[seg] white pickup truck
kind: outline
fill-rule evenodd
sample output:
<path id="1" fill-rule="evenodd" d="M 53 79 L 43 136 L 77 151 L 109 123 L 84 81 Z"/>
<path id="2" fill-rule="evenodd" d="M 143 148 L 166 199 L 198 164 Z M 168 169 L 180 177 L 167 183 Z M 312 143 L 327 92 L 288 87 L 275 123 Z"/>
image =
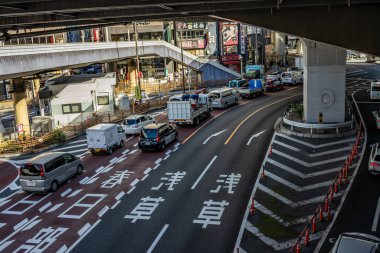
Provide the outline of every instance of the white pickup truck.
<path id="1" fill-rule="evenodd" d="M 87 129 L 86 132 L 87 142 L 88 148 L 93 155 L 102 152 L 107 152 L 108 154 L 112 154 L 113 150 L 118 147 L 123 147 L 126 140 L 126 136 L 124 131 L 122 127 L 116 124 L 98 124 Z"/>
<path id="2" fill-rule="evenodd" d="M 171 97 L 167 103 L 168 115 L 169 123 L 176 124 L 189 124 L 198 125 L 201 120 L 211 116 L 212 106 L 208 94 L 185 94 L 183 95 L 176 95 Z"/>

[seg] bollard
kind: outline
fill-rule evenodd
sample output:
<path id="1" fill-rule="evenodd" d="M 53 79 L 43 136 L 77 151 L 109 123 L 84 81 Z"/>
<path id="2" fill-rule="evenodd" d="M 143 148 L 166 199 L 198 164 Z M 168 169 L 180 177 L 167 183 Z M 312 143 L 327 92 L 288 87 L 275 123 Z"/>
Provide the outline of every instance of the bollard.
<path id="1" fill-rule="evenodd" d="M 262 170 L 261 177 L 262 178 L 264 178 L 266 176 L 265 173 L 264 167 Z"/>
<path id="2" fill-rule="evenodd" d="M 300 249 L 300 245 L 299 242 L 297 242 L 296 247 L 296 253 L 301 253 Z"/>
<path id="3" fill-rule="evenodd" d="M 309 230 L 307 227 L 305 234 L 305 246 L 308 246 L 309 244 Z"/>
<path id="4" fill-rule="evenodd" d="M 253 214 L 255 210 L 254 203 L 254 199 L 252 196 L 252 201 L 251 206 L 249 212 L 251 214 Z"/>
<path id="5" fill-rule="evenodd" d="M 315 214 L 312 219 L 312 233 L 316 233 L 316 219 Z"/>
<path id="6" fill-rule="evenodd" d="M 269 154 L 270 155 L 272 155 L 273 154 L 272 149 L 272 145 L 270 145 Z"/>
<path id="7" fill-rule="evenodd" d="M 341 174 L 343 174 L 343 170 L 341 170 L 339 174 L 339 186 L 343 185 L 342 184 L 342 179 L 343 175 Z"/>
<path id="8" fill-rule="evenodd" d="M 328 222 L 330 219 L 330 207 L 328 206 L 327 215 L 327 217 L 326 218 Z"/>
<path id="9" fill-rule="evenodd" d="M 334 193 L 337 193 L 338 191 L 338 183 L 335 179 L 334 186 Z"/>
<path id="10" fill-rule="evenodd" d="M 330 202 L 333 202 L 334 192 L 332 187 L 330 187 Z"/>
<path id="11" fill-rule="evenodd" d="M 326 197 L 324 201 L 324 212 L 328 212 L 327 211 L 329 205 L 328 202 L 328 197 Z"/>
<path id="12" fill-rule="evenodd" d="M 320 206 L 319 213 L 319 221 L 322 222 L 323 222 L 323 213 L 322 206 Z"/>

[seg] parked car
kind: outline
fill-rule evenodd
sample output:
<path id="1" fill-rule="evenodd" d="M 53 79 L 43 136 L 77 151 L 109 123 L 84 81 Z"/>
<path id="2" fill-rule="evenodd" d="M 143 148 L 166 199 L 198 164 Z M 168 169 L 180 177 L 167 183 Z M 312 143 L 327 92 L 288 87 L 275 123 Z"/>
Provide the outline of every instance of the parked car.
<path id="1" fill-rule="evenodd" d="M 138 144 L 138 147 L 143 150 L 164 150 L 167 145 L 172 142 L 178 140 L 178 134 L 176 125 L 173 126 L 166 123 L 156 123 L 154 124 L 150 124 L 142 128 Z"/>
<path id="2" fill-rule="evenodd" d="M 129 134 L 133 135 L 136 134 L 140 134 L 142 127 L 143 127 L 149 124 L 157 122 L 150 116 L 144 115 L 132 115 L 128 117 L 121 123 L 121 126 L 124 130 L 125 134 Z"/>
<path id="3" fill-rule="evenodd" d="M 281 82 L 286 85 L 287 84 L 294 85 L 302 83 L 303 79 L 303 76 L 301 72 L 299 71 L 293 71 L 291 72 L 286 72 L 282 73 L 281 78 Z"/>
<path id="4" fill-rule="evenodd" d="M 368 169 L 371 174 L 380 174 L 380 156 L 379 143 L 376 143 L 371 146 L 371 150 L 369 160 L 369 164 Z"/>
<path id="5" fill-rule="evenodd" d="M 29 192 L 37 192 L 56 191 L 59 185 L 63 183 L 75 175 L 80 175 L 83 171 L 83 166 L 80 159 L 75 156 L 68 153 L 60 152 L 46 152 L 26 161 L 27 162 L 20 166 L 20 185 L 23 190 Z"/>
<path id="6" fill-rule="evenodd" d="M 271 80 L 266 82 L 266 91 L 274 91 L 283 90 L 284 88 L 284 87 L 281 81 L 277 80 Z"/>
<path id="7" fill-rule="evenodd" d="M 94 155 L 101 152 L 107 152 L 108 154 L 112 154 L 114 149 L 118 147 L 123 147 L 125 142 L 126 138 L 125 132 L 122 127 L 116 124 L 99 124 L 86 129 L 87 141 L 88 148 L 91 152 Z"/>
<path id="8" fill-rule="evenodd" d="M 380 253 L 380 238 L 368 234 L 358 233 L 343 233 L 339 235 L 339 236 L 330 252 L 331 253 Z"/>
<path id="9" fill-rule="evenodd" d="M 231 105 L 240 103 L 239 102 L 239 94 L 235 89 L 229 88 L 219 88 L 221 89 L 212 90 L 209 94 L 210 99 L 211 97 L 212 103 L 212 107 L 215 108 L 226 108 Z"/>

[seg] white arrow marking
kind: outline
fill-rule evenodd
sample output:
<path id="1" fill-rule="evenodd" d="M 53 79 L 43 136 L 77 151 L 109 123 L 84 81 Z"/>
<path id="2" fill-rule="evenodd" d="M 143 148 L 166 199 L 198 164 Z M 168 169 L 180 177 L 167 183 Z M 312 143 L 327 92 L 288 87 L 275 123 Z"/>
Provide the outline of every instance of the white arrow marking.
<path id="1" fill-rule="evenodd" d="M 251 136 L 251 137 L 247 143 L 246 145 L 249 146 L 251 142 L 253 139 L 254 138 L 258 137 L 266 131 L 267 130 L 264 130 L 260 132 Z"/>
<path id="2" fill-rule="evenodd" d="M 226 130 L 223 130 L 212 135 L 206 139 L 203 143 L 204 144 L 205 144 L 213 137 L 215 137 L 228 130 L 229 129 L 224 129 Z"/>

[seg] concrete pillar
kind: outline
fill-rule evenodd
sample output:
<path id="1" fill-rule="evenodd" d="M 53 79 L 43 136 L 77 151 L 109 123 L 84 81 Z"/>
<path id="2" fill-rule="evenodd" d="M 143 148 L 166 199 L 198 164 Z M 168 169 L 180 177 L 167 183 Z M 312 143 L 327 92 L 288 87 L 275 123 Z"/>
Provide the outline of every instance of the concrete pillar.
<path id="1" fill-rule="evenodd" d="M 25 135 L 29 136 L 30 134 L 30 124 L 29 120 L 28 109 L 26 101 L 26 91 L 24 83 L 22 78 L 17 78 L 12 80 L 13 84 L 14 91 L 13 96 L 13 101 L 15 117 L 15 122 L 16 126 L 22 124 Z"/>
<path id="2" fill-rule="evenodd" d="M 40 87 L 40 79 L 37 77 L 33 79 L 34 91 L 34 97 L 38 99 L 38 94 Z"/>
<path id="3" fill-rule="evenodd" d="M 344 49 L 322 43 L 307 40 L 303 40 L 304 64 L 304 95 L 304 116 L 307 123 L 337 123 L 345 121 L 345 89 L 346 67 L 346 50 Z"/>
<path id="4" fill-rule="evenodd" d="M 131 86 L 131 90 L 133 93 L 135 86 L 136 88 L 137 82 L 137 72 L 136 65 L 133 59 L 128 59 L 128 70 L 129 82 Z"/>
<path id="5" fill-rule="evenodd" d="M 276 32 L 275 35 L 275 44 L 274 51 L 275 49 L 275 54 L 277 57 L 276 61 L 280 61 L 282 60 L 285 65 L 285 34 Z"/>

